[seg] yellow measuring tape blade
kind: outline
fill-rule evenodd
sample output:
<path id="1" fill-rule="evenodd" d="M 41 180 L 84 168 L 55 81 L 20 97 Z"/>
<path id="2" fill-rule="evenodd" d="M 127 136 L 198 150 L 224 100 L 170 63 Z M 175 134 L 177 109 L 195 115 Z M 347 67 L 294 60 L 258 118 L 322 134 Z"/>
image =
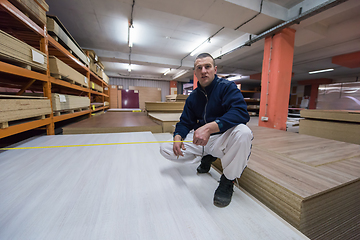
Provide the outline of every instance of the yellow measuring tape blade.
<path id="1" fill-rule="evenodd" d="M 183 142 L 193 142 L 191 141 L 151 141 L 147 142 L 134 142 L 116 143 L 111 143 L 95 144 L 91 144 L 73 145 L 53 146 L 49 146 L 31 147 L 24 147 L 6 148 L 0 148 L 0 150 L 18 150 L 37 149 L 58 148 L 63 148 L 80 147 L 99 146 L 103 146 L 120 145 L 139 144 L 161 143 L 165 143 Z"/>

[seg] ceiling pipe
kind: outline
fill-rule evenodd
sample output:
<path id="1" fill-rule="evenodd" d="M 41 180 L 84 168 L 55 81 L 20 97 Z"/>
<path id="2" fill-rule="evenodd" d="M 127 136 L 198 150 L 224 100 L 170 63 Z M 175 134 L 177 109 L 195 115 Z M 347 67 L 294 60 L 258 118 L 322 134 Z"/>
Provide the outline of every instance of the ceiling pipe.
<path id="1" fill-rule="evenodd" d="M 302 21 L 313 16 L 326 10 L 336 6 L 349 0 L 329 0 L 305 12 L 300 14 L 296 17 L 295 17 L 276 26 L 250 39 L 246 42 L 230 51 L 220 55 L 220 56 L 216 57 L 216 59 L 221 59 L 222 57 L 242 48 L 242 47 L 249 46 L 254 43 L 269 36 L 273 35 L 282 30 L 294 24 L 298 24 Z"/>
<path id="2" fill-rule="evenodd" d="M 260 7 L 260 9 L 258 13 L 254 16 L 240 25 L 233 30 L 238 30 L 238 29 L 254 19 L 259 15 L 260 15 L 262 11 L 263 1 L 264 0 L 261 0 Z"/>

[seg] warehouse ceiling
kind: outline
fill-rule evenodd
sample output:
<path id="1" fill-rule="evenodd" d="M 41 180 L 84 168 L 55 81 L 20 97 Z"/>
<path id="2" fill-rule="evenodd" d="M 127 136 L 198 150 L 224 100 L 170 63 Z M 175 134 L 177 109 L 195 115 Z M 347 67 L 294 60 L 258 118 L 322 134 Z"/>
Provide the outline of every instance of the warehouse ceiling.
<path id="1" fill-rule="evenodd" d="M 46 0 L 50 8 L 49 14 L 57 16 L 81 47 L 94 50 L 105 67 L 105 71 L 109 76 L 142 79 L 173 80 L 188 82 L 193 76 L 193 63 L 196 56 L 190 56 L 191 52 L 201 46 L 201 52 L 208 52 L 217 58 L 218 74 L 245 84 L 259 84 L 260 80 L 250 80 L 248 76 L 261 73 L 264 42 L 263 37 L 245 47 L 244 45 L 250 39 L 255 39 L 269 29 L 321 6 L 336 2 L 335 6 L 293 24 L 290 27 L 296 30 L 292 81 L 326 78 L 330 78 L 336 81 L 356 81 L 360 73 L 359 64 L 354 69 L 332 63 L 332 58 L 336 56 L 360 51 L 360 0 L 341 1 L 311 0 L 168 0 L 75 0 Z M 128 47 L 129 25 L 132 21 L 132 31 L 133 47 Z M 309 71 L 319 70 L 333 68 L 332 72 L 309 74 Z M 131 62 L 131 73 L 127 70 Z M 170 68 L 170 72 L 166 76 L 164 73 Z"/>

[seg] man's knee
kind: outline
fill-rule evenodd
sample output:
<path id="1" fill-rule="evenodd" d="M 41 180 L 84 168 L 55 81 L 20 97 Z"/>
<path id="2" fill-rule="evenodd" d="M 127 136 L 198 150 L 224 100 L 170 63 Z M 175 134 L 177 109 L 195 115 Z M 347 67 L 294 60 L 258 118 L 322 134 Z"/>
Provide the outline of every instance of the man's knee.
<path id="1" fill-rule="evenodd" d="M 236 126 L 234 130 L 233 129 L 233 134 L 234 134 L 237 140 L 242 141 L 251 141 L 253 138 L 253 134 L 250 128 L 243 124 L 239 124 L 241 125 Z"/>

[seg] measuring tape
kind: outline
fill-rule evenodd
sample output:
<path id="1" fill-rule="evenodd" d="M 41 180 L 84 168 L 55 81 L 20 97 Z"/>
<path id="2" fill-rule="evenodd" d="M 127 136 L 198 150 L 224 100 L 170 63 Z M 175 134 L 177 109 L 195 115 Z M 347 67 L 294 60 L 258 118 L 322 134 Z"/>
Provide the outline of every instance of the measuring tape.
<path id="1" fill-rule="evenodd" d="M 134 142 L 116 143 L 111 143 L 95 144 L 91 144 L 73 145 L 53 146 L 49 146 L 31 147 L 24 147 L 6 148 L 0 148 L 0 150 L 19 150 L 38 149 L 57 148 L 63 148 L 80 147 L 99 146 L 105 146 L 120 145 L 139 144 L 161 143 L 167 143 L 186 142 L 193 142 L 191 141 L 151 141 L 147 142 Z"/>

